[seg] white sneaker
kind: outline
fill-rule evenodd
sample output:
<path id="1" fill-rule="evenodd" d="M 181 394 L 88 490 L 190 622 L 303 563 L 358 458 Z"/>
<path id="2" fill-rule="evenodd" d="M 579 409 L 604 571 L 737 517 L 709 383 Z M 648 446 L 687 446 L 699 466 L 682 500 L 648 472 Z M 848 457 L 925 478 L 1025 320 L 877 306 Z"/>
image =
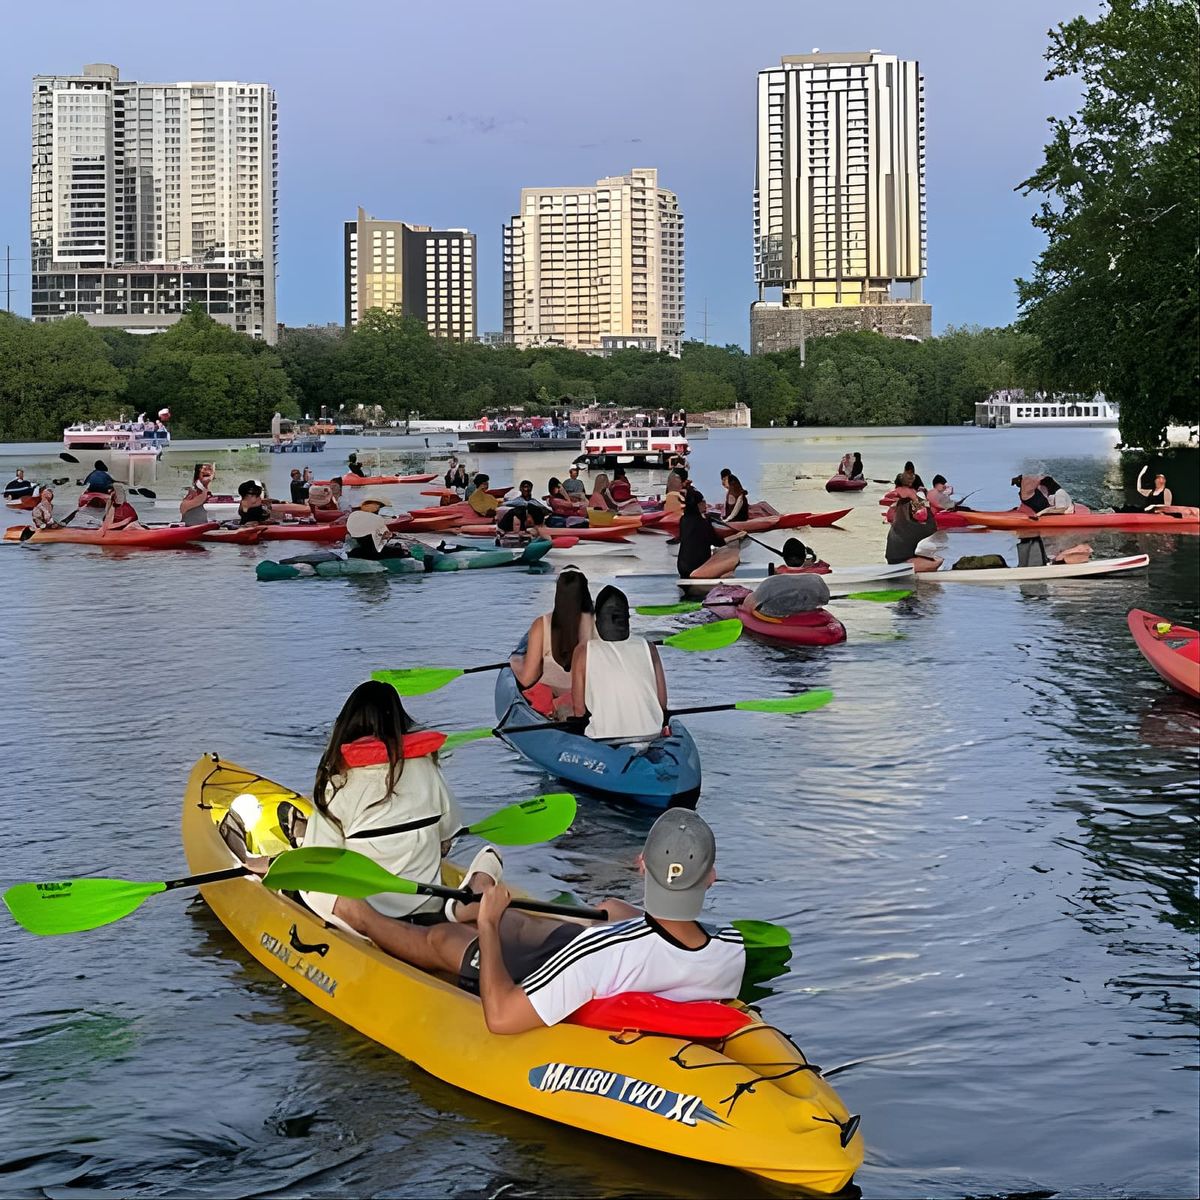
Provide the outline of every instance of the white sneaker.
<path id="1" fill-rule="evenodd" d="M 503 862 L 499 853 L 493 846 L 485 845 L 473 858 L 463 877 L 463 887 L 476 873 L 481 873 L 492 879 L 494 883 L 499 883 L 503 876 Z M 456 907 L 459 901 L 453 898 L 447 898 L 444 911 L 448 922 L 457 922 Z"/>

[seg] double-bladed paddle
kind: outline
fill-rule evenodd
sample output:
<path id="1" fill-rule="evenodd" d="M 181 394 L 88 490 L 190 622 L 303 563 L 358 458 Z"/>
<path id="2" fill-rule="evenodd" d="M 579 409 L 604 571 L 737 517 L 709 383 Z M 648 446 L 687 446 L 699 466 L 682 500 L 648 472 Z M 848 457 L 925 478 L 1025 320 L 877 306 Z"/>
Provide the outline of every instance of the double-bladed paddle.
<path id="1" fill-rule="evenodd" d="M 680 615 L 696 612 L 706 607 L 702 602 L 690 601 L 683 601 L 672 604 L 636 606 L 635 611 L 641 615 L 654 616 Z M 907 598 L 913 594 L 912 589 L 893 589 L 867 592 L 850 593 L 843 597 L 831 598 L 831 603 L 843 600 L 865 601 L 879 603 L 888 603 Z M 736 577 L 731 581 L 736 585 Z"/>
<path id="2" fill-rule="evenodd" d="M 804 544 L 796 538 L 788 538 L 783 549 L 776 548 L 744 531 L 738 529 L 729 522 L 709 513 L 709 519 L 712 523 L 724 526 L 743 536 L 748 540 L 781 557 L 788 566 L 795 567 L 804 566 L 804 552 L 797 553 L 791 548 L 794 543 L 803 548 Z"/>
<path id="3" fill-rule="evenodd" d="M 27 931 L 44 936 L 84 931 L 115 922 L 133 913 L 148 897 L 168 891 L 241 877 L 252 872 L 240 866 L 159 882 L 139 882 L 108 878 L 90 878 L 13 885 L 3 895 L 3 900 L 16 921 Z M 455 836 L 470 834 L 480 836 L 500 845 L 525 845 L 552 839 L 570 827 L 576 811 L 575 797 L 567 792 L 544 795 L 506 807 L 459 831 Z"/>
<path id="4" fill-rule="evenodd" d="M 372 672 L 372 679 L 391 685 L 402 696 L 418 696 L 438 690 L 459 677 L 474 673 L 499 670 L 509 666 L 509 660 L 467 668 L 415 668 L 395 670 L 380 670 Z M 710 651 L 724 648 L 736 641 L 742 633 L 741 623 L 734 618 L 695 627 L 650 643 L 688 651 Z"/>
<path id="5" fill-rule="evenodd" d="M 20 532 L 19 541 L 23 543 L 27 542 L 39 531 L 37 527 L 31 524 Z M 78 508 L 66 514 L 62 520 L 57 523 L 60 527 L 70 524 L 74 519 L 80 510 Z"/>

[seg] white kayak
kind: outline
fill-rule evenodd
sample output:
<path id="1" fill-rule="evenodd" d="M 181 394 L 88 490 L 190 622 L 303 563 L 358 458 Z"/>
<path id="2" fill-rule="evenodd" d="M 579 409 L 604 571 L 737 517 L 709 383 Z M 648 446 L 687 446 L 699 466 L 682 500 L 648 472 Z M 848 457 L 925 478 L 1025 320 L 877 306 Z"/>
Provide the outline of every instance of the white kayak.
<path id="1" fill-rule="evenodd" d="M 871 564 L 834 568 L 828 573 L 820 576 L 826 583 L 832 595 L 842 595 L 850 591 L 880 590 L 906 586 L 913 582 L 914 574 L 910 563 L 895 564 Z M 617 577 L 644 579 L 656 582 L 671 581 L 685 594 L 702 595 L 718 585 L 731 583 L 750 588 L 758 586 L 768 577 L 762 564 L 753 564 L 750 569 L 757 574 L 746 573 L 743 568 L 724 578 L 682 578 L 668 573 L 648 573 L 629 570 L 615 572 Z"/>
<path id="2" fill-rule="evenodd" d="M 1122 558 L 1097 559 L 1078 564 L 1054 563 L 1040 566 L 997 568 L 974 570 L 952 570 L 944 568 L 934 572 L 919 573 L 916 577 L 919 581 L 938 584 L 958 582 L 983 584 L 992 583 L 1035 582 L 1062 579 L 1105 576 L 1143 569 L 1148 565 L 1149 555 L 1141 554 Z"/>

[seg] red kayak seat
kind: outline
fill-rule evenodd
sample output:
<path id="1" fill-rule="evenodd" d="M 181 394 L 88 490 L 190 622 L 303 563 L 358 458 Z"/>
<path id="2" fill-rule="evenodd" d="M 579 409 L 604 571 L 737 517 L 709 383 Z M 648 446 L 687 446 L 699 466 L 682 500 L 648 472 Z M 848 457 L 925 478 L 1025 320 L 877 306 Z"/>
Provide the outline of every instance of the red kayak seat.
<path id="1" fill-rule="evenodd" d="M 630 992 L 588 1002 L 567 1018 L 567 1022 L 591 1028 L 616 1032 L 631 1031 L 704 1040 L 715 1040 L 727 1037 L 753 1022 L 753 1017 L 746 1011 L 713 1001 L 676 1002 L 650 993 Z"/>

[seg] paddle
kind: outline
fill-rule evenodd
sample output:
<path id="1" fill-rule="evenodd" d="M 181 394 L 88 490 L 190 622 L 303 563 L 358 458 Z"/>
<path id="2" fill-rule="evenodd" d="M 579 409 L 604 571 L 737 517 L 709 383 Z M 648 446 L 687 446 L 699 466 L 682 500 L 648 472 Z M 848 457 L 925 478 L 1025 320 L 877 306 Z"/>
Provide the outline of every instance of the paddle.
<path id="1" fill-rule="evenodd" d="M 69 463 L 79 465 L 81 460 L 69 453 L 65 452 L 60 452 L 58 456 L 61 460 Z"/>
<path id="2" fill-rule="evenodd" d="M 383 893 L 437 896 L 469 904 L 481 898 L 467 889 L 420 883 L 392 874 L 372 860 L 351 850 L 333 847 L 305 847 L 286 851 L 274 859 L 263 881 L 264 885 L 275 890 L 312 891 L 353 898 L 364 898 Z M 510 906 L 528 911 L 595 920 L 607 920 L 607 913 L 602 909 L 514 898 Z"/>
<path id="3" fill-rule="evenodd" d="M 241 877 L 253 873 L 240 866 L 161 882 L 139 882 L 106 878 L 91 878 L 13 885 L 3 895 L 3 900 L 16 921 L 27 931 L 44 936 L 84 931 L 115 922 L 134 912 L 147 898 L 163 892 Z M 501 845 L 522 845 L 553 838 L 568 829 L 575 815 L 575 798 L 567 793 L 554 793 L 508 806 L 459 831 L 455 837 L 471 833 Z"/>
<path id="4" fill-rule="evenodd" d="M 672 604 L 636 606 L 635 611 L 640 614 L 650 616 L 663 616 L 687 614 L 701 610 L 706 605 L 693 601 L 684 601 Z M 878 591 L 851 593 L 843 597 L 832 599 L 830 603 L 835 603 L 839 600 L 855 600 L 882 603 L 894 602 L 913 595 L 912 589 L 892 589 Z M 732 580 L 736 585 L 736 576 Z"/>
<path id="5" fill-rule="evenodd" d="M 415 668 L 395 670 L 380 670 L 372 672 L 372 679 L 391 685 L 402 696 L 418 696 L 438 690 L 459 677 L 469 674 L 503 669 L 510 664 L 506 661 L 467 668 Z M 701 651 L 721 649 L 733 643 L 741 636 L 742 626 L 738 620 L 715 622 L 690 629 L 650 643 L 690 651 Z"/>
<path id="6" fill-rule="evenodd" d="M 28 542 L 39 530 L 32 524 L 22 530 L 18 540 L 22 543 Z M 77 515 L 80 510 L 77 508 L 68 513 L 64 517 L 58 524 L 60 526 L 65 526 L 71 523 Z"/>
<path id="7" fill-rule="evenodd" d="M 804 556 L 789 551 L 789 547 L 794 541 L 798 543 L 799 539 L 789 538 L 782 550 L 772 546 L 746 532 L 737 529 L 722 518 L 710 515 L 711 522 L 733 529 L 748 540 L 757 544 L 773 554 L 780 556 L 788 567 L 799 567 L 804 565 Z M 799 543 L 802 547 L 804 543 Z"/>

